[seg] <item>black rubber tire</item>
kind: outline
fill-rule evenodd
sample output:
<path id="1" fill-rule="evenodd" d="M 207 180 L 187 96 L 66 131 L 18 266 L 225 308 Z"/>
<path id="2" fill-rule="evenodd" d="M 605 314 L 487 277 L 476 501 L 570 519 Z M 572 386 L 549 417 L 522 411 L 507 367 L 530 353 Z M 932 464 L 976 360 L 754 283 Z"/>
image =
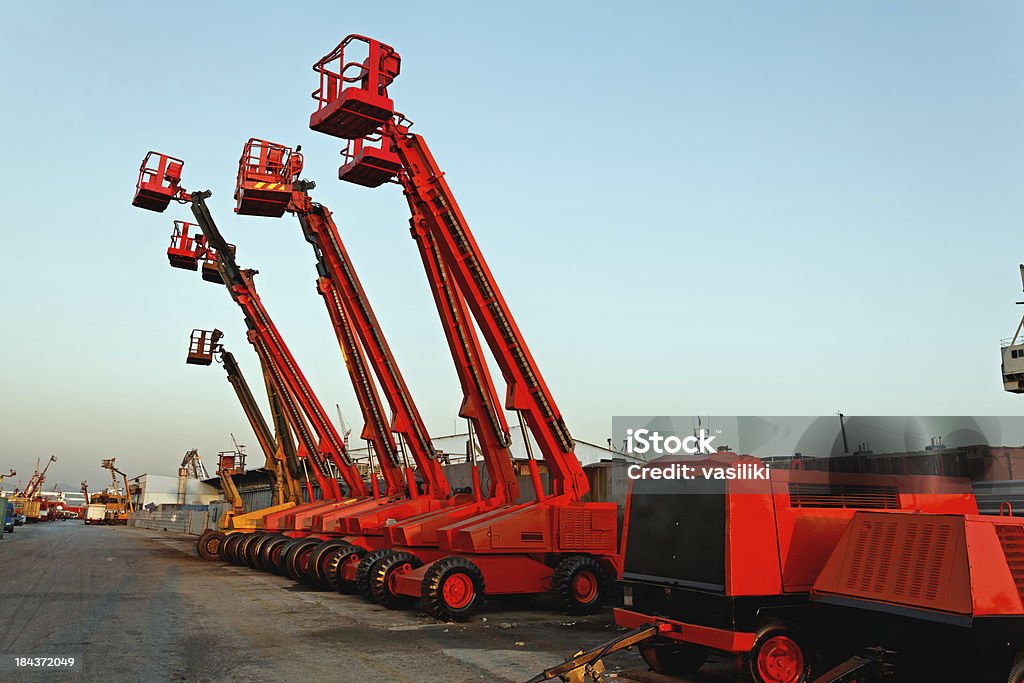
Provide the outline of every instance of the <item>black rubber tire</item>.
<path id="1" fill-rule="evenodd" d="M 220 548 L 219 553 L 221 561 L 229 563 L 231 562 L 230 558 L 231 546 L 238 541 L 233 538 L 237 535 L 233 533 L 228 533 Z"/>
<path id="2" fill-rule="evenodd" d="M 1018 655 L 1018 656 L 1009 672 L 1007 683 L 1024 683 L 1024 654 Z"/>
<path id="3" fill-rule="evenodd" d="M 583 555 L 575 555 L 564 558 L 557 566 L 552 579 L 552 590 L 564 612 L 574 615 L 590 614 L 598 610 L 612 583 L 606 572 L 594 557 Z M 577 579 L 583 580 L 585 574 L 588 578 L 590 590 L 585 598 L 581 597 L 576 590 Z"/>
<path id="4" fill-rule="evenodd" d="M 220 547 L 227 536 L 221 532 L 213 530 L 205 530 L 196 543 L 197 554 L 203 559 L 209 561 L 216 561 L 220 559 Z"/>
<path id="5" fill-rule="evenodd" d="M 370 602 L 375 602 L 375 598 L 371 589 L 371 576 L 374 571 L 374 565 L 390 554 L 396 551 L 389 549 L 381 549 L 376 551 L 366 554 L 360 561 L 356 571 L 356 587 L 359 594 L 365 599 Z"/>
<path id="6" fill-rule="evenodd" d="M 324 541 L 314 548 L 306 573 L 306 582 L 311 586 L 317 589 L 326 591 L 331 589 L 326 576 L 326 564 L 335 551 L 350 544 L 346 541 L 335 539 Z"/>
<path id="7" fill-rule="evenodd" d="M 389 609 L 399 610 L 412 608 L 419 601 L 419 597 L 395 594 L 391 591 L 390 580 L 396 570 L 413 570 L 422 566 L 422 561 L 411 553 L 403 551 L 393 552 L 376 562 L 370 575 L 370 588 L 375 602 Z"/>
<path id="8" fill-rule="evenodd" d="M 239 564 L 236 553 L 237 546 L 244 538 L 242 534 L 238 533 L 230 533 L 222 545 L 221 550 L 221 559 L 235 565 Z"/>
<path id="9" fill-rule="evenodd" d="M 690 643 L 672 642 L 658 642 L 642 643 L 637 646 L 642 657 L 652 671 L 668 676 L 680 676 L 696 673 L 706 661 L 710 653 L 708 648 Z"/>
<path id="10" fill-rule="evenodd" d="M 797 646 L 803 659 L 803 666 L 800 676 L 792 683 L 805 683 L 811 680 L 811 670 L 814 659 L 814 654 L 808 646 L 808 641 L 799 630 L 789 623 L 778 621 L 772 621 L 763 625 L 757 630 L 753 647 L 747 657 L 748 674 L 754 683 L 772 683 L 771 679 L 767 679 L 761 676 L 758 670 L 758 660 L 762 651 L 767 643 L 772 639 L 780 636 L 788 639 Z"/>
<path id="11" fill-rule="evenodd" d="M 297 582 L 307 584 L 306 564 L 315 547 L 321 543 L 323 539 L 311 537 L 298 538 L 291 542 L 282 557 L 282 565 L 285 571 L 285 575 Z"/>
<path id="12" fill-rule="evenodd" d="M 259 545 L 266 540 L 267 536 L 264 532 L 255 532 L 251 534 L 254 537 L 248 543 L 243 546 L 243 561 L 245 565 L 252 569 L 257 569 L 255 562 L 256 558 L 256 551 Z"/>
<path id="13" fill-rule="evenodd" d="M 258 566 L 264 571 L 270 573 L 277 574 L 281 573 L 280 565 L 281 553 L 282 548 L 287 545 L 291 539 L 283 535 L 275 535 L 267 542 L 261 545 L 259 549 L 257 561 Z"/>
<path id="14" fill-rule="evenodd" d="M 306 537 L 294 537 L 288 536 L 286 542 L 281 548 L 275 566 L 275 573 L 281 576 L 287 577 L 288 575 L 285 560 L 286 556 L 292 545 L 304 539 Z"/>
<path id="15" fill-rule="evenodd" d="M 453 556 L 440 559 L 431 564 L 424 576 L 421 592 L 421 596 L 427 612 L 438 620 L 459 622 L 468 620 L 484 602 L 485 590 L 485 582 L 483 574 L 477 565 L 465 558 Z M 445 584 L 455 574 L 464 574 L 471 584 L 473 593 L 467 602 L 458 604 L 450 604 L 446 597 Z"/>
<path id="16" fill-rule="evenodd" d="M 249 553 L 251 548 L 255 541 L 259 540 L 260 536 L 253 533 L 246 533 L 244 538 L 238 545 L 236 549 L 236 554 L 238 558 L 240 566 L 248 567 L 252 567 Z"/>
<path id="17" fill-rule="evenodd" d="M 355 594 L 357 590 L 354 582 L 342 580 L 341 575 L 342 568 L 346 563 L 355 559 L 361 560 L 366 554 L 366 549 L 351 544 L 347 544 L 334 551 L 326 561 L 325 572 L 325 577 L 330 589 L 343 594 Z"/>
<path id="18" fill-rule="evenodd" d="M 264 546 L 276 536 L 274 534 L 263 532 L 258 532 L 258 537 L 248 546 L 247 556 L 248 566 L 254 569 L 263 571 L 260 562 L 260 549 Z"/>

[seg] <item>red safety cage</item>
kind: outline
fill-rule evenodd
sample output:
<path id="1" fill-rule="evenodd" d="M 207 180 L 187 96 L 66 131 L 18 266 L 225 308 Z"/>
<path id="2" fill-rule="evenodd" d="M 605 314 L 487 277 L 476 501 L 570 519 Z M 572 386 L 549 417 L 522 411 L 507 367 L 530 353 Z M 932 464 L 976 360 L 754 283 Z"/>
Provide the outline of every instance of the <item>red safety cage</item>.
<path id="1" fill-rule="evenodd" d="M 184 161 L 158 152 L 150 151 L 145 157 L 140 169 L 136 187 L 136 191 L 132 204 L 138 207 L 162 213 L 167 207 L 172 199 L 176 198 L 181 191 L 180 184 Z"/>
<path id="2" fill-rule="evenodd" d="M 379 136 L 372 136 L 365 139 L 350 140 L 343 154 L 345 162 L 339 169 L 339 179 L 348 182 L 367 187 L 377 187 L 395 178 L 401 167 L 401 161 L 397 154 L 391 150 L 389 145 L 382 140 L 378 146 L 367 142 L 376 142 Z"/>
<path id="3" fill-rule="evenodd" d="M 214 353 L 219 349 L 219 340 L 223 334 L 218 330 L 212 330 L 194 329 L 190 336 L 189 350 L 186 361 L 189 364 L 209 366 L 212 362 Z"/>
<path id="4" fill-rule="evenodd" d="M 289 147 L 251 137 L 245 145 L 240 159 L 235 193 L 236 205 L 235 212 L 241 215 L 252 215 L 278 217 L 282 216 L 291 198 L 292 180 L 302 170 L 302 155 Z"/>
<path id="5" fill-rule="evenodd" d="M 216 284 L 224 284 L 224 280 L 219 271 L 217 262 L 218 260 L 218 252 L 211 247 L 203 247 L 203 254 L 202 279 Z M 236 250 L 235 245 L 229 243 L 228 247 L 233 255 Z"/>
<path id="6" fill-rule="evenodd" d="M 204 237 L 200 232 L 196 224 L 178 220 L 174 222 L 174 229 L 167 252 L 169 262 L 172 267 L 186 269 L 194 271 L 199 270 L 199 262 L 202 261 L 202 278 L 207 281 L 219 284 L 225 283 L 217 267 L 217 251 L 208 245 Z M 229 243 L 228 248 L 235 254 L 235 245 Z"/>
<path id="7" fill-rule="evenodd" d="M 176 220 L 171 238 L 171 243 L 167 250 L 168 259 L 172 267 L 196 271 L 199 267 L 198 263 L 205 251 L 202 245 L 204 241 L 201 235 L 197 231 L 196 236 L 192 236 L 192 228 L 197 227 L 193 224 L 185 221 Z"/>
<path id="8" fill-rule="evenodd" d="M 392 47 L 365 36 L 349 35 L 334 50 L 312 66 L 320 76 L 320 86 L 311 94 L 318 103 L 317 109 L 310 117 L 310 129 L 345 139 L 359 139 L 371 134 L 394 114 L 394 105 L 387 95 L 387 88 L 400 72 L 400 56 Z M 365 44 L 366 56 L 362 61 L 353 60 L 351 54 Z"/>
<path id="9" fill-rule="evenodd" d="M 229 451 L 218 453 L 218 474 L 230 476 L 244 474 L 245 472 L 245 454 L 241 452 Z"/>

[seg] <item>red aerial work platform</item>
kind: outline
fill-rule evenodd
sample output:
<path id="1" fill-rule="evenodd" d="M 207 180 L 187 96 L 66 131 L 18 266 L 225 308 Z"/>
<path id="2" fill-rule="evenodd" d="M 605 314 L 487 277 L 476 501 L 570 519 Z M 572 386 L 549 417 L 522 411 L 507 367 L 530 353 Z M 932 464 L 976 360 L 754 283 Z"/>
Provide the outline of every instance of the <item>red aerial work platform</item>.
<path id="1" fill-rule="evenodd" d="M 343 441 L 334 428 L 262 304 L 253 284 L 254 271 L 244 271 L 235 264 L 234 249 L 224 240 L 210 214 L 205 202 L 210 192 L 187 193 L 179 187 L 177 198 L 190 203 L 203 239 L 194 238 L 191 243 L 195 251 L 191 256 L 196 262 L 206 258 L 211 251 L 217 256 L 214 260 L 220 279 L 243 312 L 249 332 L 248 336 L 275 385 L 292 428 L 300 442 L 300 457 L 314 465 L 313 470 L 324 496 L 329 502 L 312 502 L 308 506 L 350 504 L 356 501 L 369 499 L 367 487 L 347 453 Z M 279 514 L 291 518 L 303 513 L 307 506 L 300 506 Z M 334 470 L 340 474 L 348 489 L 347 495 L 343 496 Z M 182 257 L 183 244 L 173 245 Z M 268 526 L 276 521 L 269 516 L 264 521 Z"/>
<path id="2" fill-rule="evenodd" d="M 196 259 L 210 259 L 234 299 L 245 312 L 250 340 L 267 363 L 270 371 L 288 391 L 284 405 L 292 404 L 292 427 L 300 438 L 302 454 L 326 450 L 351 492 L 356 492 L 353 498 L 318 502 L 267 515 L 261 523 L 265 533 L 242 539 L 226 539 L 224 548 L 226 556 L 254 566 L 258 563 L 301 580 L 306 575 L 314 547 L 320 545 L 321 538 L 305 538 L 315 531 L 326 513 L 344 510 L 345 514 L 376 511 L 407 498 L 404 488 L 410 481 L 415 492 L 415 483 L 410 470 L 398 466 L 399 455 L 392 444 L 389 458 L 384 439 L 375 443 L 385 481 L 384 495 L 378 497 L 375 485 L 372 496 L 364 494 L 365 485 L 348 456 L 343 443 L 296 367 L 257 297 L 250 272 L 240 270 L 234 262 L 234 254 L 213 223 L 205 204 L 206 192 L 185 195 L 192 204 L 204 240 L 195 239 Z M 367 397 L 367 374 L 359 347 L 342 339 L 346 351 L 347 363 L 354 385 Z M 290 168 L 294 159 L 272 147 L 259 145 L 261 141 L 250 141 L 249 149 L 263 148 L 265 158 Z M 340 298 L 330 293 L 326 279 L 321 279 L 320 285 L 334 317 L 342 321 L 347 314 L 340 305 Z M 333 478 L 318 476 L 322 488 L 337 486 Z M 379 405 L 371 412 L 382 417 L 383 412 Z M 286 545 L 280 534 L 295 538 Z"/>
<path id="3" fill-rule="evenodd" d="M 176 220 L 167 254 L 169 262 L 172 267 L 195 271 L 199 269 L 199 263 L 202 262 L 202 279 L 217 284 L 224 284 L 217 266 L 217 254 L 216 250 L 208 246 L 207 242 L 196 224 L 184 221 Z M 235 245 L 228 244 L 228 248 L 233 255 L 235 251 Z"/>
<path id="4" fill-rule="evenodd" d="M 167 251 L 168 260 L 172 267 L 195 271 L 199 270 L 199 259 L 196 238 L 191 232 L 192 224 L 184 221 L 176 220 L 174 224 L 174 230 L 171 237 L 171 243 Z M 200 233 L 199 240 L 203 240 Z"/>
<path id="5" fill-rule="evenodd" d="M 312 129 L 345 139 L 380 138 L 380 150 L 396 155 L 401 165 L 396 177 L 403 187 L 414 220 L 413 231 L 428 235 L 463 296 L 508 384 L 505 407 L 516 412 L 535 438 L 551 477 L 550 493 L 537 486 L 534 502 L 504 506 L 486 515 L 437 530 L 441 550 L 447 556 L 420 565 L 417 557 L 397 567 L 386 583 L 387 591 L 414 599 L 421 598 L 434 615 L 461 619 L 471 614 L 483 593 L 536 593 L 555 588 L 571 612 L 594 608 L 609 577 L 617 575 L 621 565 L 617 537 L 617 511 L 614 503 L 582 503 L 590 485 L 574 452 L 574 442 L 491 272 L 441 171 L 422 138 L 409 132 L 409 121 L 391 111 L 373 130 L 368 119 L 353 119 L 344 103 L 373 97 L 382 110 L 387 102 L 387 88 L 398 74 L 399 60 L 394 49 L 366 37 L 350 36 L 313 67 L 321 76 L 321 87 L 313 94 L 319 105 L 310 123 Z M 341 178 L 363 184 L 379 184 L 379 170 L 365 142 L 341 171 Z M 368 56 L 360 62 L 346 61 L 345 53 L 360 44 L 364 45 Z M 349 78 L 336 64 L 359 66 L 359 74 Z"/>
<path id="6" fill-rule="evenodd" d="M 337 48 L 314 65 L 314 69 L 320 76 L 320 87 L 312 94 L 318 102 L 317 111 L 310 116 L 310 129 L 343 138 L 354 139 L 368 136 L 393 115 L 394 104 L 387 96 L 387 87 L 400 71 L 400 57 L 394 49 L 375 40 L 351 34 Z M 353 42 L 366 43 L 369 55 L 364 62 L 345 62 L 345 49 Z M 386 65 L 383 69 L 371 65 Z M 357 83 L 359 87 L 347 87 Z"/>
<path id="7" fill-rule="evenodd" d="M 291 178 L 294 173 L 293 164 L 302 165 L 301 154 L 279 145 L 269 146 L 261 140 L 251 139 L 245 145 L 240 159 L 235 196 L 237 202 L 235 211 L 240 214 L 278 217 L 282 216 L 291 198 Z"/>
<path id="8" fill-rule="evenodd" d="M 361 560 L 364 551 L 381 551 L 387 532 L 405 529 L 426 552 L 437 552 L 437 533 L 423 533 L 424 529 L 436 529 L 517 499 L 518 487 L 508 451 L 508 428 L 497 406 L 497 396 L 463 300 L 444 273 L 434 250 L 423 257 L 435 260 L 431 283 L 463 387 L 464 399 L 460 415 L 470 420 L 471 433 L 479 436 L 481 450 L 492 484 L 486 496 L 482 494 L 474 455 L 472 495 L 453 495 L 438 463 L 430 438 L 404 381 L 329 211 L 307 195 L 313 184 L 298 177 L 299 162 L 292 180 L 294 191 L 288 210 L 297 216 L 305 238 L 313 246 L 318 262 L 318 285 L 347 361 L 363 358 L 359 346 L 363 347 L 394 415 L 391 427 L 378 419 L 383 410 L 375 406 L 375 396 L 360 389 L 365 379 L 360 363 L 348 363 L 360 400 L 370 435 L 393 430 L 418 466 L 426 491 L 418 497 L 409 485 L 410 497 L 360 513 L 345 508 L 328 512 L 313 520 L 312 537 L 330 539 L 315 548 L 310 544 L 310 582 L 344 589 L 355 581 L 369 598 L 374 589 L 369 579 L 378 557 L 372 552 L 365 565 Z M 289 159 L 291 151 L 275 143 L 250 140 L 249 146 L 280 150 Z M 415 532 L 404 527 L 404 520 L 414 520 Z"/>
<path id="9" fill-rule="evenodd" d="M 133 205 L 142 208 L 159 212 L 164 211 L 172 199 L 179 199 L 182 192 L 180 186 L 181 176 L 184 164 L 182 160 L 155 152 L 149 151 L 146 156 L 140 168 Z"/>
<path id="10" fill-rule="evenodd" d="M 396 153 L 373 144 L 367 145 L 363 139 L 350 141 L 344 155 L 346 161 L 339 169 L 339 179 L 367 187 L 377 187 L 394 179 L 401 169 L 401 162 Z"/>
<path id="11" fill-rule="evenodd" d="M 190 364 L 207 366 L 212 364 L 214 354 L 217 349 L 219 340 L 223 334 L 218 330 L 214 330 L 194 329 L 190 336 L 190 344 L 186 362 Z"/>

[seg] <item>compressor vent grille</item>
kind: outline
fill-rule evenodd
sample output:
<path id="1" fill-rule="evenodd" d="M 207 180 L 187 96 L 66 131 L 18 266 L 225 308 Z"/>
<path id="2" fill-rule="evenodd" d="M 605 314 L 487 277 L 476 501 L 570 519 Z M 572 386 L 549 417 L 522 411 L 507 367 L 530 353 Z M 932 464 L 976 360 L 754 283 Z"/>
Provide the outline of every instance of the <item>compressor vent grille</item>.
<path id="1" fill-rule="evenodd" d="M 889 583 L 892 565 L 893 549 L 896 537 L 897 528 L 895 524 L 887 522 L 866 524 L 861 530 L 856 539 L 853 560 L 847 584 L 848 589 L 856 589 L 863 593 L 870 592 L 878 593 L 884 591 Z"/>
<path id="2" fill-rule="evenodd" d="M 879 486 L 848 484 L 825 484 L 790 482 L 789 487 L 790 506 L 796 508 L 847 508 L 870 509 L 900 509 L 899 490 L 893 486 Z"/>
<path id="3" fill-rule="evenodd" d="M 1017 589 L 1022 601 L 1024 601 L 1024 530 L 1021 526 L 1008 524 L 996 524 L 995 526 L 998 538 L 1002 547 L 1006 561 Z"/>
<path id="4" fill-rule="evenodd" d="M 951 527 L 946 524 L 922 523 L 907 523 L 894 520 L 874 520 L 860 525 L 855 539 L 853 556 L 846 580 L 846 589 L 856 594 L 873 594 L 908 600 L 916 604 L 933 602 L 938 598 L 946 553 L 950 541 Z M 1024 551 L 1024 530 L 1022 532 L 1021 547 Z M 1024 553 L 1022 553 L 1022 570 L 1024 570 Z M 895 551 L 898 544 L 902 551 Z"/>

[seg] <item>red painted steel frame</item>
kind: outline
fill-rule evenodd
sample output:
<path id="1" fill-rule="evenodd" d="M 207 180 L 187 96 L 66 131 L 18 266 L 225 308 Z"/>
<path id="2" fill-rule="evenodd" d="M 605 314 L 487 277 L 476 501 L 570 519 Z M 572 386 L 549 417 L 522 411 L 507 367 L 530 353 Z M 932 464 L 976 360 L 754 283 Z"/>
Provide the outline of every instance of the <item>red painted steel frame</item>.
<path id="1" fill-rule="evenodd" d="M 414 204 L 441 252 L 445 265 L 458 284 L 501 370 L 507 385 L 506 408 L 522 413 L 550 470 L 554 495 L 569 494 L 572 500 L 580 500 L 589 490 L 587 479 L 574 452 L 574 443 L 554 400 L 502 295 L 440 169 L 420 136 L 409 133 L 407 129 L 389 121 L 385 126 L 385 137 L 393 146 L 402 161 L 404 171 L 400 178 L 410 203 Z"/>
<path id="2" fill-rule="evenodd" d="M 658 625 L 659 636 L 681 642 L 688 642 L 726 652 L 739 653 L 749 652 L 754 646 L 756 633 L 733 631 L 687 623 L 666 618 L 648 615 L 616 607 L 614 614 L 616 624 L 625 628 L 636 628 L 654 623 Z"/>
<path id="3" fill-rule="evenodd" d="M 350 495 L 356 498 L 368 496 L 368 492 L 364 482 L 347 455 L 343 443 L 300 369 L 258 296 L 250 275 L 243 274 L 233 281 L 230 275 L 224 278 L 233 299 L 242 309 L 250 329 L 248 335 L 251 341 L 268 360 L 268 365 L 289 395 L 289 403 L 295 402 L 310 421 L 317 436 L 316 440 L 300 423 L 296 425 L 308 454 L 323 453 L 335 464 L 349 488 Z M 323 492 L 336 500 L 342 497 L 337 481 L 324 460 L 318 457 L 311 457 Z M 202 226 L 205 219 L 193 199 L 193 207 Z M 222 254 L 218 261 L 219 265 L 227 261 Z"/>

